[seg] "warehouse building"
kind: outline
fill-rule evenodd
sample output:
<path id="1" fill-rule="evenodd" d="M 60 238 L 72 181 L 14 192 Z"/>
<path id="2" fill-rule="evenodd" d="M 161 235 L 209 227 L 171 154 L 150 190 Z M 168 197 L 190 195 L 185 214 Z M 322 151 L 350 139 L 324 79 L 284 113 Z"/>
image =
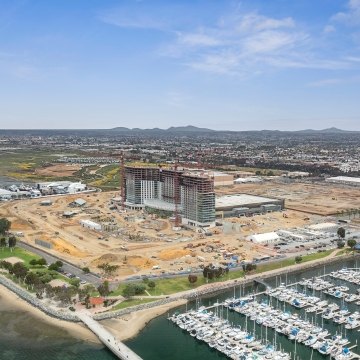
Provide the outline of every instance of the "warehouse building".
<path id="1" fill-rule="evenodd" d="M 4 189 L 0 189 L 0 201 L 6 201 L 11 199 L 12 197 L 12 192 Z"/>
<path id="2" fill-rule="evenodd" d="M 358 177 L 336 176 L 338 177 L 331 177 L 326 179 L 325 181 L 331 183 L 335 183 L 347 185 L 356 186 L 360 186 L 360 178 Z"/>
<path id="3" fill-rule="evenodd" d="M 335 223 L 331 223 L 327 222 L 326 223 L 322 223 L 311 225 L 308 227 L 310 230 L 324 232 L 337 232 L 339 225 Z"/>
<path id="4" fill-rule="evenodd" d="M 227 195 L 215 198 L 215 203 L 216 215 L 224 217 L 234 217 L 249 216 L 263 214 L 281 210 L 284 209 L 284 199 L 279 199 L 269 198 L 258 196 L 246 194 L 238 194 L 234 195 Z"/>

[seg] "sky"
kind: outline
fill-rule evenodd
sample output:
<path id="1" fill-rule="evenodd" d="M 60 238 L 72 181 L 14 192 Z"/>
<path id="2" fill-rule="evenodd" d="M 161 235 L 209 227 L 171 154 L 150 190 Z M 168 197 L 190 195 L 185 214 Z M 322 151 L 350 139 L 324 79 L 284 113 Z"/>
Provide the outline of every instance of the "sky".
<path id="1" fill-rule="evenodd" d="M 103 129 L 121 126 L 147 128 L 191 125 L 222 130 L 248 130 L 277 129 L 282 130 L 321 129 L 333 126 L 349 130 L 360 130 L 360 0 L 242 0 L 0 0 L 0 129 L 71 129 L 92 128 Z"/>

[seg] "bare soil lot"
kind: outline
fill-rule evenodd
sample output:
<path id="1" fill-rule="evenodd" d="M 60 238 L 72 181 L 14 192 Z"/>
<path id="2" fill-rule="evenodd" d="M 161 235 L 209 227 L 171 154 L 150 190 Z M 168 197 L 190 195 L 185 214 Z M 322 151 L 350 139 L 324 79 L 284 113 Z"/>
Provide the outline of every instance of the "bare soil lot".
<path id="1" fill-rule="evenodd" d="M 240 184 L 222 188 L 219 190 L 219 194 L 226 195 L 226 194 L 245 193 L 285 199 L 285 208 L 312 214 L 316 214 L 325 216 L 334 215 L 342 211 L 356 208 L 360 208 L 360 188 L 324 183 L 310 183 L 302 182 L 285 183 L 278 181 L 267 182 L 252 184 Z"/>
<path id="2" fill-rule="evenodd" d="M 239 260 L 251 260 L 255 255 L 276 255 L 269 247 L 256 245 L 245 240 L 248 235 L 304 226 L 325 220 L 323 216 L 336 213 L 344 209 L 360 207 L 360 189 L 323 184 L 293 183 L 289 185 L 274 181 L 261 184 L 244 184 L 221 188 L 217 191 L 222 194 L 239 193 L 246 193 L 286 199 L 287 211 L 250 217 L 223 219 L 228 226 L 212 228 L 212 236 L 207 236 L 193 230 L 172 231 L 173 223 L 166 219 L 159 219 L 141 212 L 129 211 L 122 213 L 116 210 L 108 210 L 111 198 L 119 195 L 118 192 L 101 192 L 52 197 L 53 206 L 40 206 L 41 199 L 23 200 L 0 204 L 0 217 L 6 217 L 13 222 L 13 230 L 24 232 L 24 241 L 35 245 L 35 239 L 46 241 L 52 245 L 51 252 L 80 266 L 88 266 L 92 270 L 100 274 L 98 265 L 106 263 L 119 265 L 119 269 L 113 276 L 120 279 L 128 275 L 157 274 L 164 272 L 176 272 L 196 268 L 203 264 L 213 263 L 218 264 L 224 262 L 223 254 L 229 254 L 228 257 L 237 256 Z M 96 231 L 82 227 L 78 221 L 86 219 L 102 224 L 105 231 Z M 72 208 L 68 205 L 75 199 L 81 197 L 88 203 L 82 208 Z M 63 217 L 64 211 L 75 211 L 76 215 L 69 219 Z"/>
<path id="3" fill-rule="evenodd" d="M 37 168 L 35 171 L 36 174 L 39 175 L 46 177 L 69 177 L 73 175 L 74 173 L 82 168 L 82 165 L 78 164 L 57 164 L 49 166 L 48 166 L 44 168 Z"/>

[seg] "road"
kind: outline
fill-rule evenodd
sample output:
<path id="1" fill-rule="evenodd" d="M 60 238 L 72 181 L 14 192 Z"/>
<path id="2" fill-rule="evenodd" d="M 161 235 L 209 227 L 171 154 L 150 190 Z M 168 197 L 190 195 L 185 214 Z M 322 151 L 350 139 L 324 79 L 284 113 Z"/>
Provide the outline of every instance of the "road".
<path id="1" fill-rule="evenodd" d="M 30 245 L 24 242 L 17 240 L 17 246 L 36 254 L 44 258 L 47 262 L 49 264 L 53 263 L 59 260 L 63 262 L 62 268 L 66 273 L 70 273 L 78 277 L 81 281 L 85 281 L 92 284 L 96 287 L 100 285 L 102 281 L 100 277 L 92 273 L 86 274 L 82 271 L 82 269 L 60 258 L 50 254 L 47 252 L 36 247 Z"/>

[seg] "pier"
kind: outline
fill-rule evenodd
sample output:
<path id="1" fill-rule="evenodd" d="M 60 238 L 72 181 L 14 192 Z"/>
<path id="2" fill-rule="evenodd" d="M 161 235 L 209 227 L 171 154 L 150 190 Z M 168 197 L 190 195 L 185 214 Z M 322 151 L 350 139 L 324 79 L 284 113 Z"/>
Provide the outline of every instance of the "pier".
<path id="1" fill-rule="evenodd" d="M 108 331 L 88 314 L 84 312 L 78 312 L 77 317 L 96 335 L 97 335 L 101 342 L 115 355 L 122 360 L 142 360 L 142 358 L 140 357 L 123 343 L 117 339 Z"/>

